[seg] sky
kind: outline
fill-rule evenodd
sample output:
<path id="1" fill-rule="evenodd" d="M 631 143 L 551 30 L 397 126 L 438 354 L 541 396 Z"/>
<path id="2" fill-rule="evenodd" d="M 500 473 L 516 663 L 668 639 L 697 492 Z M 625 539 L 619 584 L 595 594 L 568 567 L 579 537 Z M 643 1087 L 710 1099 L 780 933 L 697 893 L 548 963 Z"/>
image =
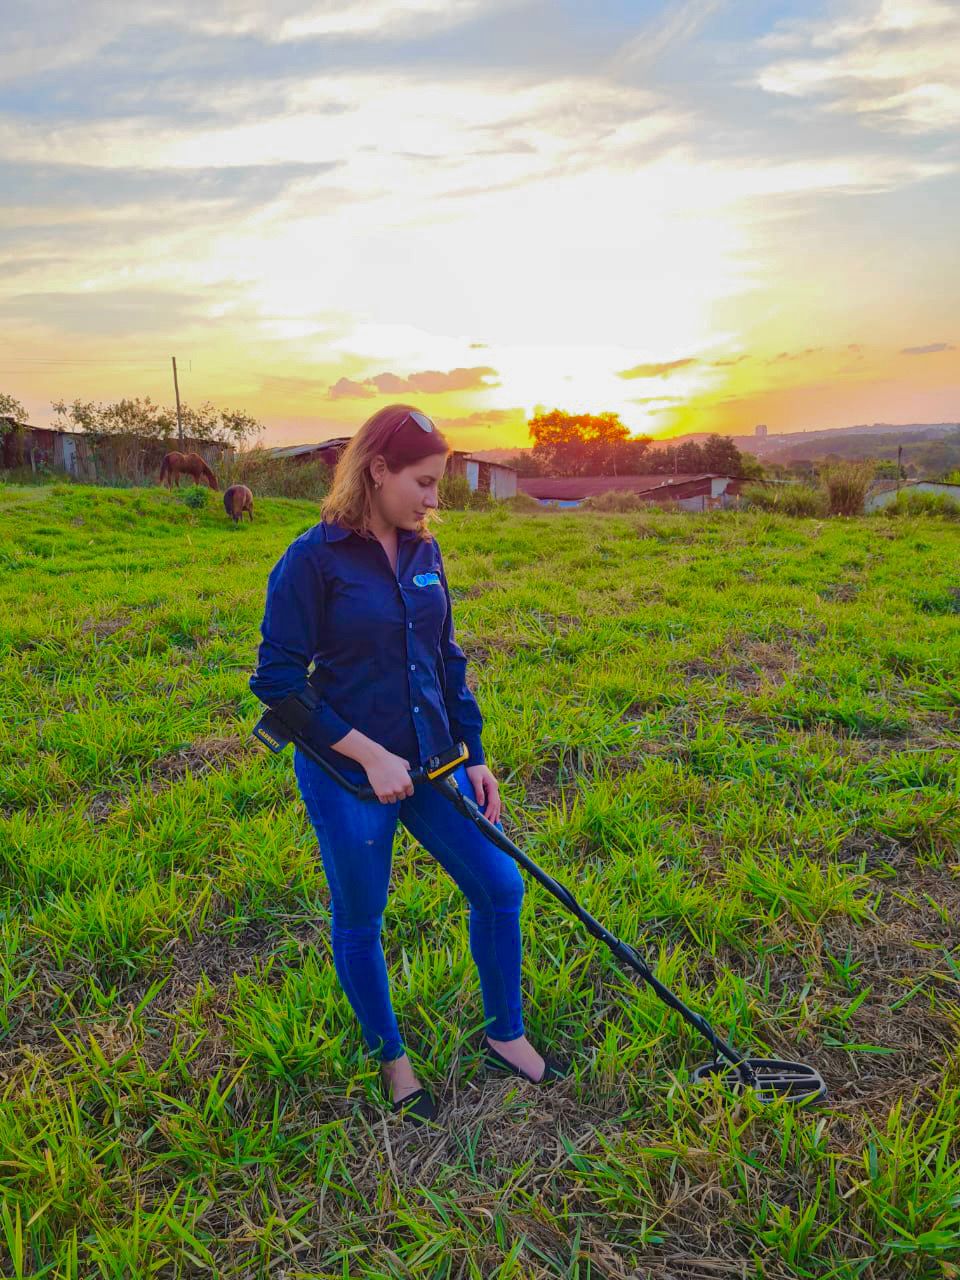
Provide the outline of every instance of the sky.
<path id="1" fill-rule="evenodd" d="M 294 444 L 350 433 L 383 404 L 405 402 L 429 412 L 457 449 L 527 446 L 527 419 L 540 410 L 617 413 L 633 433 L 792 431 L 863 423 L 960 421 L 960 5 L 954 0 L 657 0 L 141 0 L 34 0 L 5 7 L 0 75 L 0 390 L 19 398 L 36 424 L 52 422 L 51 402 L 144 396 L 172 405 L 171 355 L 177 356 L 182 399 L 248 411 L 265 424 L 264 444 Z"/>

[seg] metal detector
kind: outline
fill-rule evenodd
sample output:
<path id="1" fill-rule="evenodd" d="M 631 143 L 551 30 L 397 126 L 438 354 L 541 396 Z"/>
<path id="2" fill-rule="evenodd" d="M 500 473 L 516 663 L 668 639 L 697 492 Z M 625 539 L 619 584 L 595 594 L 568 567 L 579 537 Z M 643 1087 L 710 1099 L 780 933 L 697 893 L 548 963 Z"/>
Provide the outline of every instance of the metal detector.
<path id="1" fill-rule="evenodd" d="M 706 1038 L 713 1051 L 713 1060 L 695 1068 L 691 1078 L 698 1083 L 715 1076 L 736 1093 L 748 1090 L 763 1104 L 789 1098 L 802 1107 L 825 1099 L 828 1090 L 819 1072 L 811 1065 L 772 1058 L 746 1057 L 720 1038 L 703 1016 L 692 1010 L 660 982 L 635 949 L 611 933 L 577 902 L 570 891 L 547 873 L 483 815 L 474 801 L 463 793 L 451 775 L 453 770 L 468 759 L 468 749 L 461 742 L 445 753 L 430 758 L 423 766 L 409 772 L 414 785 L 429 781 L 496 846 L 501 849 L 581 921 L 591 935 L 601 940 L 619 960 L 639 974 L 663 1002 Z M 281 752 L 291 741 L 309 759 L 321 767 L 340 785 L 361 800 L 370 801 L 377 798 L 371 786 L 353 784 L 309 744 L 300 712 L 284 717 L 276 707 L 265 714 L 251 732 L 273 752 Z M 295 701 L 291 696 L 280 705 L 286 708 Z"/>

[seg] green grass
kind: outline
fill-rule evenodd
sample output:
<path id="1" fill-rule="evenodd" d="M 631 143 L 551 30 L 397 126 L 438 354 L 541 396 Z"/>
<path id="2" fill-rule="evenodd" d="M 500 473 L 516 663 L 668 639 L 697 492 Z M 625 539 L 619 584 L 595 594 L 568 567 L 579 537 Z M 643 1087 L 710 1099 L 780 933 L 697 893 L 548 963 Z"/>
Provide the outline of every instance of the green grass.
<path id="1" fill-rule="evenodd" d="M 685 1088 L 706 1047 L 534 883 L 524 899 L 525 993 L 530 1037 L 576 1060 L 575 1079 L 547 1091 L 486 1077 L 474 1045 L 482 1014 L 461 896 L 419 846 L 400 836 L 384 937 L 396 1004 L 413 1057 L 447 1103 L 441 1127 L 422 1134 L 388 1116 L 331 963 L 327 889 L 287 756 L 271 757 L 248 737 L 259 708 L 248 689 L 268 571 L 290 540 L 319 517 L 311 502 L 262 499 L 253 525 L 232 526 L 216 503 L 195 511 L 160 489 L 0 488 L 0 1274 L 54 1280 L 95 1277 L 523 1277 L 956 1277 L 960 1272 L 960 619 L 960 528 L 933 516 L 812 522 L 771 514 L 448 513 L 441 529 L 461 641 L 473 660 L 490 762 L 503 782 L 507 831 L 612 930 L 643 949 L 663 979 L 743 1048 L 816 1062 L 832 1091 L 828 1108 L 808 1113 Z"/>

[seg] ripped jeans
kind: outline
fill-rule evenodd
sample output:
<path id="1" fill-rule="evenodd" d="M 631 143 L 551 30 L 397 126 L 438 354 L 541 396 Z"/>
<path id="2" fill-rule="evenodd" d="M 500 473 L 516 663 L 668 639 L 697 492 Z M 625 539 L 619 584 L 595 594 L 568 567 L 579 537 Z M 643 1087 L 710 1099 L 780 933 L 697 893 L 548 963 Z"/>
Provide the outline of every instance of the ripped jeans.
<path id="1" fill-rule="evenodd" d="M 496 847 L 430 783 L 418 784 L 412 796 L 391 804 L 358 800 L 297 750 L 293 761 L 298 785 L 318 841 L 331 896 L 333 958 L 339 982 L 358 1019 L 367 1047 L 384 1062 L 400 1057 L 406 1052 L 390 998 L 387 969 L 381 941 L 382 916 L 387 902 L 394 836 L 398 820 L 457 883 L 469 902 L 469 943 L 479 976 L 487 1034 L 505 1042 L 524 1035 L 520 990 L 521 948 L 519 917 L 525 882 L 512 858 Z M 467 796 L 474 794 L 463 764 L 452 775 Z M 351 782 L 367 782 L 364 771 L 353 765 L 340 770 Z"/>

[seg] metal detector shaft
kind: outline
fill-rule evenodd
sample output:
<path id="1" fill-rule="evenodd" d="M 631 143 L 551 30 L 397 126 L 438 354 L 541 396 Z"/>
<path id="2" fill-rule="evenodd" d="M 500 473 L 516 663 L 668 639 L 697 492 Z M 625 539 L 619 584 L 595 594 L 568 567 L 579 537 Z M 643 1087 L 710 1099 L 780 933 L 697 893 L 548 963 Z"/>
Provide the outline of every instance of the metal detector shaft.
<path id="1" fill-rule="evenodd" d="M 431 780 L 434 786 L 445 794 L 464 816 L 474 822 L 488 839 L 506 853 L 582 922 L 591 935 L 604 942 L 615 956 L 637 972 L 652 988 L 663 1002 L 678 1013 L 708 1040 L 715 1052 L 734 1064 L 746 1066 L 746 1060 L 736 1049 L 719 1038 L 705 1018 L 692 1010 L 659 981 L 635 949 L 611 933 L 576 901 L 569 889 L 548 874 L 481 813 L 476 803 L 463 793 L 452 777 L 445 776 Z"/>

